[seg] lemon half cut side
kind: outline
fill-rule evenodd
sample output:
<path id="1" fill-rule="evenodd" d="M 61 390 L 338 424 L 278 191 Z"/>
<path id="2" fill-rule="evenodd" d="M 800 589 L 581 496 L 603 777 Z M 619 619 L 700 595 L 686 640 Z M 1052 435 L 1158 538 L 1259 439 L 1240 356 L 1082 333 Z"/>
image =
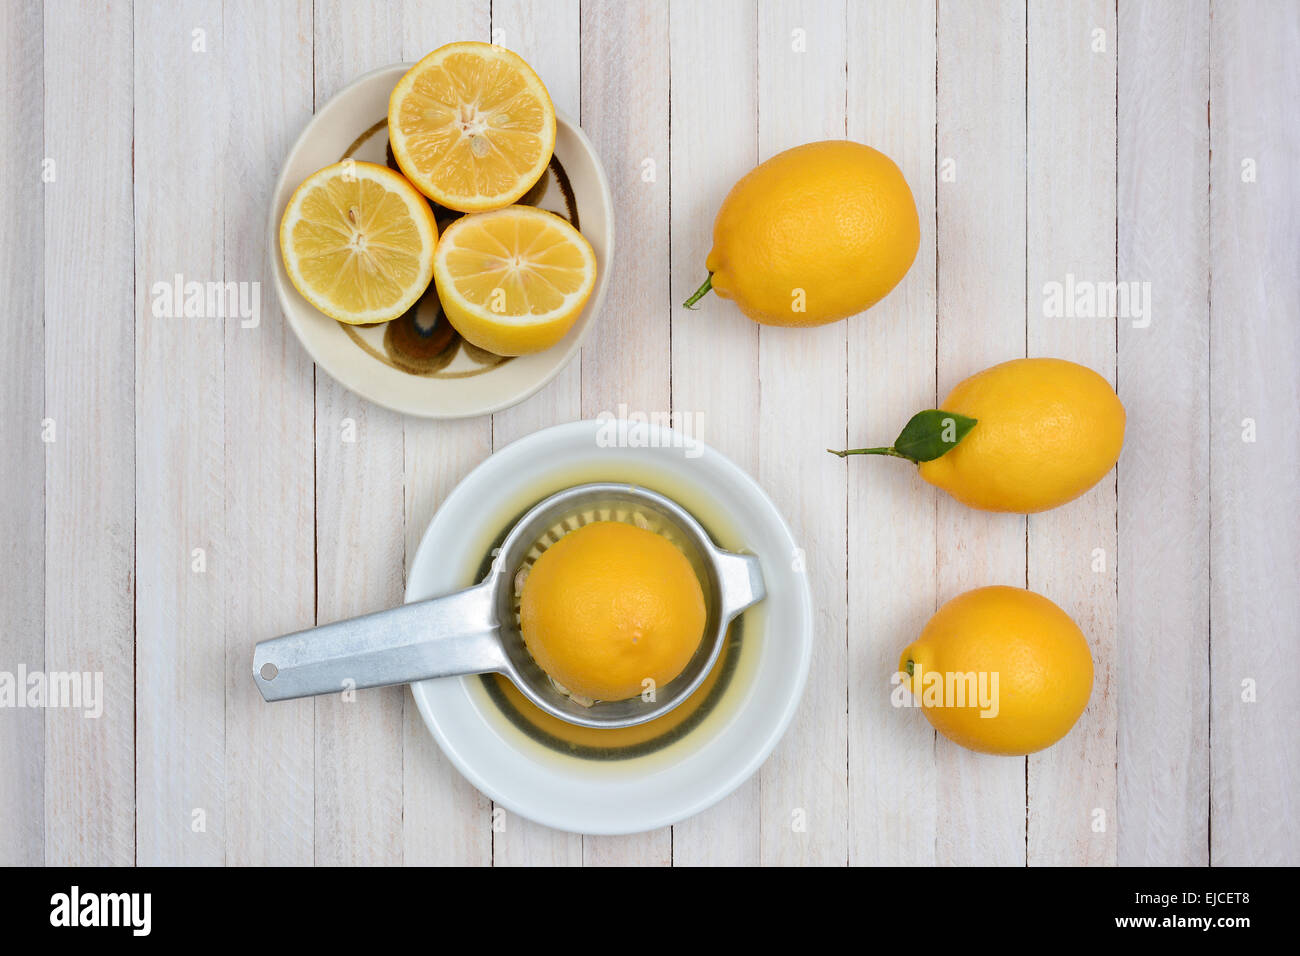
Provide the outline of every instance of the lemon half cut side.
<path id="1" fill-rule="evenodd" d="M 424 57 L 402 77 L 390 95 L 388 119 L 390 146 L 401 170 L 419 190 L 439 204 L 464 213 L 499 209 L 517 201 L 539 180 L 551 159 L 556 139 L 556 114 L 550 95 L 539 77 L 520 56 L 502 47 L 477 41 L 447 44 Z"/>
<path id="2" fill-rule="evenodd" d="M 281 222 L 279 238 L 284 266 L 291 282 L 309 303 L 329 317 L 348 324 L 369 324 L 390 321 L 407 311 L 426 290 L 432 278 L 434 252 L 438 237 L 436 224 L 426 199 L 397 173 L 375 164 L 346 160 L 315 172 L 291 196 Z"/>
<path id="3" fill-rule="evenodd" d="M 596 257 L 589 242 L 566 220 L 557 215 L 529 206 L 512 206 L 497 211 L 465 216 L 450 225 L 440 240 L 434 259 L 434 280 L 446 317 L 467 342 L 498 355 L 515 356 L 540 351 L 558 343 L 575 323 L 595 287 L 597 275 Z"/>

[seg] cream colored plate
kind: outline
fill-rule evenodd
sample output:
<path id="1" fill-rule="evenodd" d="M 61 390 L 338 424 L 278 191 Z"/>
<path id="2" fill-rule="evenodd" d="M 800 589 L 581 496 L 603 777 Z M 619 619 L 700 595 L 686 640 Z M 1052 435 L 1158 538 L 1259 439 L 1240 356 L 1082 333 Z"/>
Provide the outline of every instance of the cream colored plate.
<path id="1" fill-rule="evenodd" d="M 563 114 L 557 114 L 556 159 L 567 177 L 580 230 L 595 251 L 598 273 L 596 286 L 583 312 L 564 339 L 547 351 L 503 361 L 463 346 L 449 363 L 432 376 L 404 371 L 385 344 L 385 327 L 349 328 L 327 317 L 308 304 L 288 280 L 279 252 L 278 226 L 293 190 L 312 173 L 351 154 L 354 159 L 385 164 L 387 106 L 389 94 L 410 64 L 396 64 L 364 74 L 341 91 L 314 115 L 290 151 L 276 186 L 268 226 L 268 245 L 279 302 L 293 331 L 317 364 L 346 387 L 372 402 L 405 414 L 438 419 L 466 418 L 491 413 L 514 405 L 541 389 L 575 356 L 603 304 L 614 243 L 613 207 L 607 180 L 595 150 L 580 128 Z M 545 191 L 534 204 L 565 215 L 567 200 L 555 173 L 547 171 Z"/>

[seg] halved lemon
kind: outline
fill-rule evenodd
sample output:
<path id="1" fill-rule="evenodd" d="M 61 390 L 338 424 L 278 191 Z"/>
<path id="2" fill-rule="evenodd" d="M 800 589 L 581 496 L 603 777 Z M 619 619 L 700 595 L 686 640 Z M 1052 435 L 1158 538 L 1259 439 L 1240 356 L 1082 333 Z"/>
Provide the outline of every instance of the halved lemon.
<path id="1" fill-rule="evenodd" d="M 427 200 L 399 174 L 375 164 L 346 160 L 315 172 L 291 195 L 280 226 L 280 243 L 283 260 L 290 280 L 307 301 L 331 318 L 350 324 L 368 324 L 388 321 L 406 312 L 426 290 L 432 278 L 434 252 L 438 237 L 436 224 Z"/>
<path id="2" fill-rule="evenodd" d="M 566 219 L 535 207 L 519 205 L 491 212 L 464 216 L 446 228 L 434 256 L 434 281 L 446 316 L 467 342 L 499 355 L 513 356 L 540 351 L 557 343 L 573 325 L 595 286 L 597 267 L 594 252 L 585 238 Z"/>
<path id="3" fill-rule="evenodd" d="M 501 47 L 479 42 L 459 42 L 446 45 L 425 56 L 403 76 L 390 95 L 388 120 L 390 144 L 396 161 L 410 181 L 430 199 L 456 211 L 475 212 L 497 209 L 517 201 L 538 181 L 551 159 L 555 144 L 556 122 L 554 106 L 543 82 L 520 56 Z"/>

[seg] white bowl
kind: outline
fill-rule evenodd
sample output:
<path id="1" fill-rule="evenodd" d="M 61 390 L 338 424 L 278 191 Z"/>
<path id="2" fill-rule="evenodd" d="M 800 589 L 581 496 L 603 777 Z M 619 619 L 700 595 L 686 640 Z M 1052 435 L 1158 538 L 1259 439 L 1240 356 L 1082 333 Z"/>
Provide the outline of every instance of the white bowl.
<path id="1" fill-rule="evenodd" d="M 508 811 L 558 829 L 591 834 L 628 834 L 675 823 L 716 803 L 754 773 L 774 747 L 795 713 L 806 679 L 812 648 L 812 598 L 791 531 L 769 498 L 750 476 L 715 450 L 667 428 L 643 424 L 620 434 L 611 420 L 564 424 L 527 436 L 487 458 L 448 495 L 426 531 L 411 566 L 405 600 L 411 602 L 455 591 L 476 582 L 493 548 L 523 510 L 550 493 L 582 482 L 601 480 L 634 483 L 663 493 L 689 509 L 721 547 L 758 554 L 768 592 L 763 602 L 741 615 L 741 637 L 727 674 L 693 723 L 660 741 L 597 753 L 589 748 L 565 746 L 509 717 L 483 677 L 428 680 L 410 686 L 420 713 L 443 751 L 469 781 Z"/>
<path id="2" fill-rule="evenodd" d="M 279 224 L 294 189 L 312 173 L 339 160 L 372 129 L 352 158 L 384 164 L 387 141 L 386 121 L 389 93 L 412 64 L 395 64 L 364 74 L 335 95 L 315 114 L 292 147 L 276 185 L 268 225 L 268 246 L 278 300 L 295 334 L 316 363 L 340 383 L 370 401 L 405 414 L 440 419 L 472 417 L 498 411 L 524 400 L 550 382 L 578 351 L 603 303 L 614 249 L 613 205 L 606 176 L 595 149 L 574 121 L 558 113 L 555 156 L 568 175 L 582 235 L 590 242 L 597 258 L 598 280 L 586 307 L 563 340 L 548 350 L 512 359 L 483 371 L 463 355 L 439 377 L 412 374 L 384 361 L 383 327 L 350 328 L 320 313 L 299 294 L 287 277 L 279 250 Z M 563 213 L 562 196 L 553 184 L 538 206 Z"/>

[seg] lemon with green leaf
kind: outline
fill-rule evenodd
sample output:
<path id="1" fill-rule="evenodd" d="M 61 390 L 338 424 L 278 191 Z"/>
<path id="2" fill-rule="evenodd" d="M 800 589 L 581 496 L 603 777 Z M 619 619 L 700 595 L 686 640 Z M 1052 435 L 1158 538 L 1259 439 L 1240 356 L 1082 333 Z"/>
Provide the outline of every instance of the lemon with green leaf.
<path id="1" fill-rule="evenodd" d="M 904 458 L 917 464 L 921 477 L 971 507 L 998 512 L 1033 513 L 1051 509 L 1079 497 L 1099 482 L 1114 467 L 1122 448 L 1126 419 L 1124 407 L 1109 382 L 1095 371 L 1063 359 L 1025 357 L 991 367 L 959 383 L 936 410 L 925 410 L 911 419 L 893 446 L 832 451 L 836 455 L 873 454 Z"/>

